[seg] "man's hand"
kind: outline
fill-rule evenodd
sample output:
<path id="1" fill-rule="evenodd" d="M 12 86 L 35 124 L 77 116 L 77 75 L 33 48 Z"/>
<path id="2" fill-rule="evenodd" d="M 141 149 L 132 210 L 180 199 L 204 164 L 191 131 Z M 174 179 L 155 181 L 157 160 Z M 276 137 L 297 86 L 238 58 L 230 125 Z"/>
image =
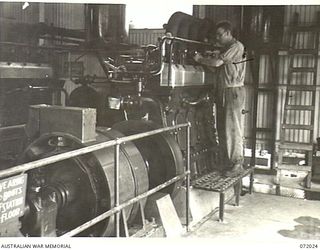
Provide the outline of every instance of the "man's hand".
<path id="1" fill-rule="evenodd" d="M 212 56 L 216 58 L 219 58 L 220 54 L 220 51 L 218 50 L 214 50 L 212 53 L 214 54 Z"/>
<path id="2" fill-rule="evenodd" d="M 198 53 L 192 58 L 197 62 L 208 67 L 218 67 L 225 63 L 223 61 L 217 57 L 211 57 L 213 56 L 207 57 L 202 56 L 200 53 Z"/>
<path id="3" fill-rule="evenodd" d="M 219 50 L 215 50 L 213 51 L 207 51 L 205 52 L 205 56 L 216 58 L 218 58 L 220 54 L 220 51 Z"/>

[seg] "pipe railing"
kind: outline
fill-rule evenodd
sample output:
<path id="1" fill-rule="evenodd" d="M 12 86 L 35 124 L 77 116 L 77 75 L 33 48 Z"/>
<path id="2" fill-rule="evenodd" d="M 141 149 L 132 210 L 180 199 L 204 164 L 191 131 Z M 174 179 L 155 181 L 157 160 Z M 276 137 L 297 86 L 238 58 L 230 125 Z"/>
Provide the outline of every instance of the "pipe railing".
<path id="1" fill-rule="evenodd" d="M 161 128 L 154 130 L 133 135 L 123 137 L 97 144 L 70 151 L 56 155 L 41 159 L 32 162 L 21 164 L 6 170 L 0 171 L 0 178 L 6 177 L 12 175 L 21 173 L 47 165 L 54 163 L 74 157 L 78 156 L 95 151 L 112 146 L 114 146 L 117 144 L 121 144 L 125 142 L 143 138 L 144 137 L 153 135 L 184 127 L 188 126 L 188 123 L 182 124 L 169 127 Z"/>
<path id="2" fill-rule="evenodd" d="M 166 40 L 175 41 L 187 43 L 200 45 L 207 46 L 212 46 L 212 44 L 211 43 L 196 41 L 197 40 L 193 40 L 177 37 L 172 37 L 166 36 L 162 38 L 162 42 L 164 42 Z"/>
<path id="3" fill-rule="evenodd" d="M 89 221 L 83 224 L 63 235 L 60 237 L 68 237 L 76 235 L 99 222 L 113 215 L 115 216 L 115 233 L 118 238 L 120 235 L 120 211 L 126 207 L 147 197 L 179 180 L 186 178 L 186 230 L 189 231 L 189 202 L 190 180 L 190 129 L 191 125 L 190 122 L 169 127 L 161 128 L 133 135 L 126 136 L 105 142 L 70 151 L 31 162 L 22 164 L 19 165 L 6 170 L 0 171 L 0 178 L 22 173 L 34 169 L 71 158 L 109 147 L 114 146 L 114 169 L 115 181 L 114 186 L 115 192 L 114 201 L 115 207 Z M 162 133 L 183 128 L 186 127 L 186 144 L 187 148 L 186 155 L 186 164 L 184 173 L 173 178 L 144 193 L 137 196 L 119 205 L 120 197 L 119 187 L 120 169 L 120 145 L 123 143 Z"/>

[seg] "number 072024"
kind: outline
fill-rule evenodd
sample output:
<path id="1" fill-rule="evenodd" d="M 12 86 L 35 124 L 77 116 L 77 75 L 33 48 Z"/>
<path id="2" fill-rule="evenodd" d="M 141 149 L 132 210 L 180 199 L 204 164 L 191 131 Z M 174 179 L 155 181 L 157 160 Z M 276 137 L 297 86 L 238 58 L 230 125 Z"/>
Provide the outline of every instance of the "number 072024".
<path id="1" fill-rule="evenodd" d="M 318 248 L 318 244 L 314 244 L 310 243 L 312 244 L 301 244 L 299 245 L 301 249 L 317 249 Z"/>

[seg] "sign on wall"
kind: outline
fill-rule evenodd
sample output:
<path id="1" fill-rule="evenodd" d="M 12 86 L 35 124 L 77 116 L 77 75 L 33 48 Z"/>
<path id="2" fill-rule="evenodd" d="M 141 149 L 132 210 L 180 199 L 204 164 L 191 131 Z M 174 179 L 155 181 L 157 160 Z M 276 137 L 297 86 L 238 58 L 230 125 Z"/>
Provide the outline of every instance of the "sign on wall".
<path id="1" fill-rule="evenodd" d="M 8 178 L 4 179 L 0 181 L 0 224 L 8 223 L 20 217 L 24 214 L 25 203 L 26 189 L 27 177 L 27 173 L 22 175 L 15 176 Z"/>

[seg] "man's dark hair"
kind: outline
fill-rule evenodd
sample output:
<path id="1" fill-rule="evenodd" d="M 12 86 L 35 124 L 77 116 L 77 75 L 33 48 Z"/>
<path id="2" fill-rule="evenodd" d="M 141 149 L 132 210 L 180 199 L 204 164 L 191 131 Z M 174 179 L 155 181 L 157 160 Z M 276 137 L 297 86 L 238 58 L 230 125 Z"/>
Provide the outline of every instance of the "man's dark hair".
<path id="1" fill-rule="evenodd" d="M 216 29 L 221 28 L 222 28 L 227 31 L 230 31 L 232 35 L 233 33 L 233 27 L 231 23 L 232 22 L 226 21 L 220 21 L 220 22 L 216 24 Z"/>

